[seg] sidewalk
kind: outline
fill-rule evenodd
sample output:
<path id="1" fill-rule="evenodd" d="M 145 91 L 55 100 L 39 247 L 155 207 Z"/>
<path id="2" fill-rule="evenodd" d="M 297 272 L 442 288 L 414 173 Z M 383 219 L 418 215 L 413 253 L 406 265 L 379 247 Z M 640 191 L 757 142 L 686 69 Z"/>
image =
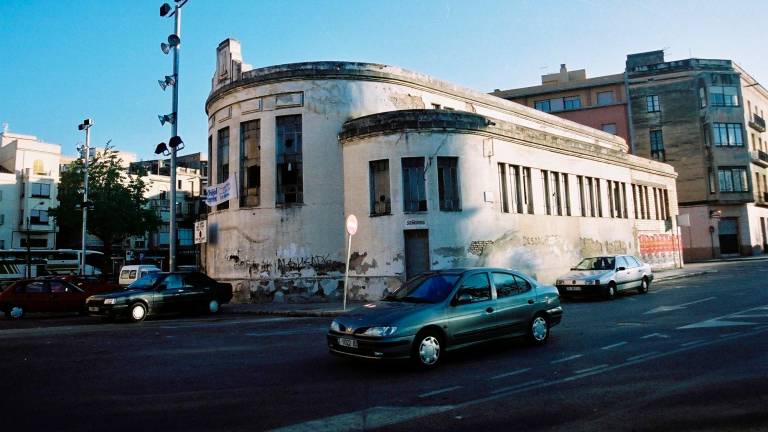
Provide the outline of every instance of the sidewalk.
<path id="1" fill-rule="evenodd" d="M 261 303 L 224 305 L 223 310 L 229 313 L 242 314 L 248 314 L 265 316 L 300 317 L 334 317 L 344 313 L 342 301 L 334 302 L 296 303 Z M 718 272 L 718 267 L 731 262 L 748 261 L 765 261 L 768 266 L 768 254 L 754 257 L 737 257 L 686 264 L 682 269 L 661 270 L 654 273 L 654 282 L 673 280 Z M 347 305 L 347 312 L 368 302 L 348 301 Z"/>

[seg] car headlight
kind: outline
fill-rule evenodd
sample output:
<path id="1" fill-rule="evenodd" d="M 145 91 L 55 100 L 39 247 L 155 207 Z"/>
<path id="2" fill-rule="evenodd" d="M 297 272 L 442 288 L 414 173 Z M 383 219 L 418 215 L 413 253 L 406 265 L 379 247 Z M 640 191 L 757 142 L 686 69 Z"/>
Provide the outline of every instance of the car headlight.
<path id="1" fill-rule="evenodd" d="M 395 333 L 398 327 L 388 326 L 382 327 L 370 327 L 361 335 L 366 336 L 371 336 L 380 337 L 389 336 Z"/>
<path id="2" fill-rule="evenodd" d="M 105 299 L 104 303 L 105 305 L 110 304 L 116 304 L 117 300 L 118 299 L 112 298 L 107 298 L 109 299 Z"/>
<path id="3" fill-rule="evenodd" d="M 341 332 L 340 326 L 338 322 L 335 319 L 330 325 L 330 330 L 333 331 L 337 332 Z"/>

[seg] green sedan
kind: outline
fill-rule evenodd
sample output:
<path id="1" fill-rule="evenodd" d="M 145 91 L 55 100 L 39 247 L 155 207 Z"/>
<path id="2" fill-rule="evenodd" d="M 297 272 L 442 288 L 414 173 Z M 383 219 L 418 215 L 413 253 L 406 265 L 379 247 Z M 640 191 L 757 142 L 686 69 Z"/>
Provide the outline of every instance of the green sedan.
<path id="1" fill-rule="evenodd" d="M 499 268 L 475 268 L 433 271 L 421 274 L 403 284 L 399 289 L 378 302 L 367 304 L 338 317 L 331 324 L 326 338 L 331 354 L 347 357 L 370 359 L 411 359 L 420 367 L 429 368 L 437 366 L 442 360 L 445 352 L 490 340 L 523 336 L 536 345 L 544 344 L 548 339 L 551 327 L 561 322 L 562 310 L 557 289 L 552 286 L 540 284 L 530 278 L 512 270 Z"/>

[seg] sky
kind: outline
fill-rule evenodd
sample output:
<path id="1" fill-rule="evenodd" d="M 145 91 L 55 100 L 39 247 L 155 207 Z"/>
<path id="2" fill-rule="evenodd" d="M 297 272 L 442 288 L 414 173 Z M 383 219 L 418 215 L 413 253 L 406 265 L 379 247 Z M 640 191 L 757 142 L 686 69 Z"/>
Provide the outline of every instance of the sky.
<path id="1" fill-rule="evenodd" d="M 244 61 L 256 68 L 287 63 L 334 60 L 381 63 L 402 67 L 483 92 L 538 85 L 542 74 L 557 72 L 562 62 L 571 70 L 585 69 L 589 77 L 623 72 L 626 54 L 664 49 L 667 61 L 693 57 L 732 59 L 759 81 L 768 80 L 768 60 L 764 27 L 768 10 L 766 1 L 599 0 L 538 1 L 504 0 L 415 1 L 189 0 L 182 10 L 179 91 L 179 134 L 187 146 L 180 154 L 206 151 L 207 119 L 204 108 L 214 70 L 217 44 L 228 37 L 240 40 Z M 10 132 L 33 135 L 48 143 L 61 144 L 63 154 L 74 155 L 76 146 L 84 141 L 84 134 L 76 128 L 86 117 L 92 118 L 91 145 L 102 146 L 109 140 L 119 150 L 137 153 L 141 159 L 153 159 L 155 145 L 170 138 L 170 125 L 161 126 L 156 115 L 170 113 L 172 90 L 162 91 L 156 81 L 172 73 L 172 55 L 163 55 L 159 46 L 173 31 L 173 19 L 158 16 L 162 0 L 0 0 L 0 124 L 7 124 Z"/>

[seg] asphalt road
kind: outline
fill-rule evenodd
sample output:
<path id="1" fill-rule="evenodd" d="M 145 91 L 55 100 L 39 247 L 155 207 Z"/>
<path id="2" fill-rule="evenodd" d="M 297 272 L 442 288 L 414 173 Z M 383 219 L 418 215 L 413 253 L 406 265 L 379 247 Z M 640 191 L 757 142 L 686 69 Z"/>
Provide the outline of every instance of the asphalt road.
<path id="1" fill-rule="evenodd" d="M 719 273 L 654 284 L 649 295 L 624 294 L 614 301 L 565 302 L 563 323 L 555 328 L 547 346 L 534 348 L 519 340 L 490 344 L 453 354 L 440 369 L 426 372 L 413 370 L 407 364 L 356 362 L 328 356 L 324 336 L 330 319 L 257 317 L 224 312 L 217 317 L 197 316 L 150 320 L 138 325 L 102 323 L 97 319 L 74 317 L 36 317 L 18 321 L 0 320 L 0 424 L 3 430 L 258 430 L 281 428 L 286 431 L 398 430 L 458 430 L 677 431 L 768 430 L 768 266 L 763 261 L 730 263 L 719 266 Z"/>

